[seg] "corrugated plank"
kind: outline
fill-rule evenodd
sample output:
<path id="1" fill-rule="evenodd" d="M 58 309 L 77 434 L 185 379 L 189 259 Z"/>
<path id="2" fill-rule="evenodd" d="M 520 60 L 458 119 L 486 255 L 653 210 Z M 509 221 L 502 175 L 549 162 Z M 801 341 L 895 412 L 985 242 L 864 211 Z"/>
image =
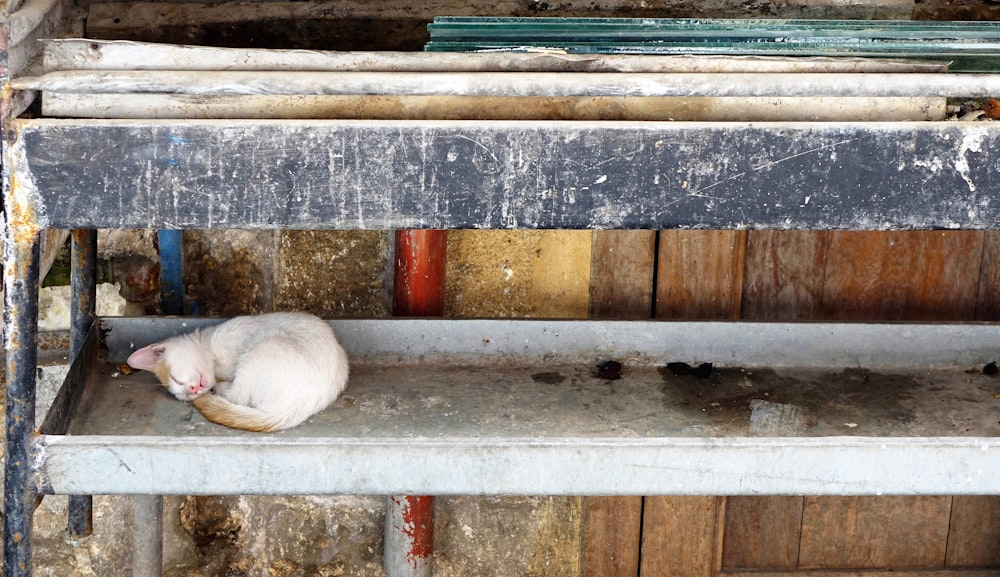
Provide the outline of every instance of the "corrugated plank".
<path id="1" fill-rule="evenodd" d="M 798 561 L 803 505 L 803 497 L 729 497 L 726 502 L 725 523 L 722 551 L 722 569 L 726 571 L 744 569 L 792 570 L 797 567 Z"/>
<path id="2" fill-rule="evenodd" d="M 955 496 L 953 502 L 946 562 L 948 567 L 983 567 L 1000 568 L 1000 497 L 992 496 Z"/>
<path id="3" fill-rule="evenodd" d="M 661 231 L 658 271 L 656 314 L 657 318 L 684 319 L 738 319 L 740 315 L 740 306 L 746 235 L 746 231 Z"/>
<path id="4" fill-rule="evenodd" d="M 669 577 L 711 577 L 717 570 L 718 513 L 725 499 L 718 497 L 691 497 L 646 497 L 643 521 L 643 538 L 640 574 L 644 576 Z"/>
<path id="5" fill-rule="evenodd" d="M 984 234 L 976 231 L 852 232 L 830 232 L 824 289 L 822 317 L 833 320 L 970 320 L 974 319 Z"/>
<path id="6" fill-rule="evenodd" d="M 17 120 L 10 155 L 21 193 L 34 202 L 37 215 L 48 227 L 150 228 L 685 228 L 861 228 L 1000 227 L 1000 203 L 982 206 L 981 191 L 1000 188 L 1000 174 L 988 160 L 986 151 L 1000 148 L 1000 125 L 983 123 L 863 123 L 774 124 L 484 121 L 157 121 L 41 120 Z"/>
<path id="7" fill-rule="evenodd" d="M 944 567 L 951 497 L 847 497 L 805 498 L 799 565 L 802 569 L 859 568 L 939 568 Z"/>

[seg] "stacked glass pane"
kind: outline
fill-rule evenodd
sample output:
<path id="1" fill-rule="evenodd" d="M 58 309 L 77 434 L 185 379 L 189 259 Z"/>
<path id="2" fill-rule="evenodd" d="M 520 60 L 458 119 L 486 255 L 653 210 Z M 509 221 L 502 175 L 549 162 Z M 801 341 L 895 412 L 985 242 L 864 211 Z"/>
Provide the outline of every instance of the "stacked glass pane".
<path id="1" fill-rule="evenodd" d="M 523 51 L 554 50 L 568 53 L 623 54 L 762 56 L 843 56 L 943 60 L 952 62 L 951 70 L 963 72 L 1000 72 L 1000 22 L 873 21 L 851 20 L 699 19 L 515 18 L 487 17 L 438 17 L 428 28 L 432 39 L 425 48 L 429 51 Z"/>

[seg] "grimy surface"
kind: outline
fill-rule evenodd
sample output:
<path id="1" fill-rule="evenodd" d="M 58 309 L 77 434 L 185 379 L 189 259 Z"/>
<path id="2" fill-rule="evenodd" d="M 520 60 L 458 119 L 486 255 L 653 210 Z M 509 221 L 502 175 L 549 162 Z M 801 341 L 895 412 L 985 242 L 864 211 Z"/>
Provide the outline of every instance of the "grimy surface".
<path id="1" fill-rule="evenodd" d="M 20 176 L 15 194 L 31 203 L 38 222 L 47 227 L 266 228 L 699 228 L 872 229 L 995 228 L 1000 222 L 1000 206 L 988 194 L 1000 186 L 1000 172 L 987 151 L 1000 148 L 1000 126 L 966 123 L 689 123 L 346 121 L 77 121 L 43 119 L 16 122 L 17 139 L 10 153 Z M 395 182 L 393 189 L 372 188 L 377 183 Z"/>

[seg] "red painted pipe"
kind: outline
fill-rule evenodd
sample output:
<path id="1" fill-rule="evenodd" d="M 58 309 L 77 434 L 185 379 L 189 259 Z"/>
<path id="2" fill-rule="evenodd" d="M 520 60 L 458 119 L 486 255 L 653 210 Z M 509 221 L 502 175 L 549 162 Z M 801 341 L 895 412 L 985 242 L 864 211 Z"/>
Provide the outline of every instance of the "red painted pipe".
<path id="1" fill-rule="evenodd" d="M 395 233 L 395 259 L 393 293 L 393 315 L 398 316 L 444 316 L 445 273 L 447 232 L 442 230 L 400 230 Z M 388 501 L 384 567 L 389 577 L 428 577 L 432 574 L 433 532 L 433 496 L 392 496 Z"/>
<path id="2" fill-rule="evenodd" d="M 396 232 L 393 316 L 444 316 L 444 291 L 447 231 L 439 230 L 401 230 Z"/>

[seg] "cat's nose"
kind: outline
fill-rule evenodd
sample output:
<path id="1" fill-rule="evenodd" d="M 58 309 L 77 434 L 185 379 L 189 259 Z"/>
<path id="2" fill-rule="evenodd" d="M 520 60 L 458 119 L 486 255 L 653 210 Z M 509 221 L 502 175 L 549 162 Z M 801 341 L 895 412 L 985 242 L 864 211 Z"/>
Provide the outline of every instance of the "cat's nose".
<path id="1" fill-rule="evenodd" d="M 201 389 L 200 385 L 190 385 L 188 388 L 190 393 L 196 393 Z"/>

